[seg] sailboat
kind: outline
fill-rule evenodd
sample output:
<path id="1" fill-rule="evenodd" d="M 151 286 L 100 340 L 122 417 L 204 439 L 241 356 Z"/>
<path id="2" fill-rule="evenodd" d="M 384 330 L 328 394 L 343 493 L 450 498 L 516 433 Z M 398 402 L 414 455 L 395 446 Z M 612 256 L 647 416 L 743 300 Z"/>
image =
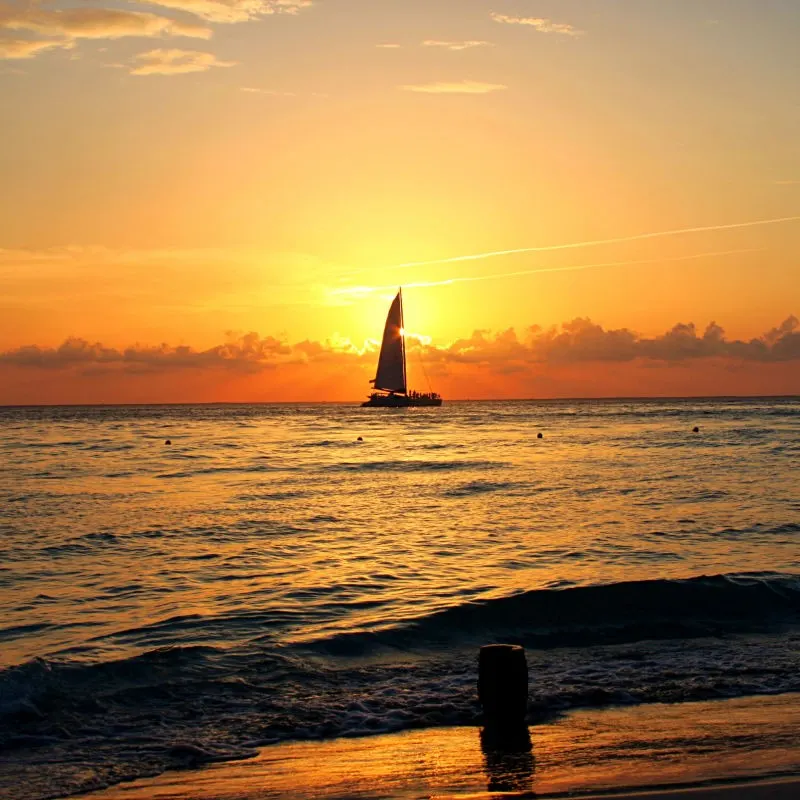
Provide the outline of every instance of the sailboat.
<path id="1" fill-rule="evenodd" d="M 407 385 L 406 357 L 403 316 L 402 291 L 400 288 L 391 305 L 387 316 L 375 378 L 371 382 L 374 388 L 367 401 L 362 403 L 362 407 L 387 407 L 391 408 L 404 407 L 441 406 L 442 402 L 441 396 L 433 392 L 423 393 L 408 390 Z"/>

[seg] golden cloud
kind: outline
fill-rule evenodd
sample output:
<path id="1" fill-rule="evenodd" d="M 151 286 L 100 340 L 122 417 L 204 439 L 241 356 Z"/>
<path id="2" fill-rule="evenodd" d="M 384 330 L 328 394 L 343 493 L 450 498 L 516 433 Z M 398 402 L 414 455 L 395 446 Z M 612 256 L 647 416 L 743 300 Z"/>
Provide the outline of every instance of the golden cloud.
<path id="1" fill-rule="evenodd" d="M 70 49 L 78 39 L 116 39 L 126 37 L 185 37 L 209 39 L 213 31 L 206 25 L 195 22 L 177 20 L 147 11 L 134 11 L 112 8 L 83 8 L 45 9 L 35 0 L 29 3 L 0 2 L 0 32 L 29 33 L 43 38 L 27 38 L 16 36 L 0 35 L 0 58 L 7 59 L 31 58 L 44 51 L 59 48 Z M 242 22 L 273 14 L 295 14 L 312 4 L 310 0 L 131 0 L 141 5 L 154 6 L 190 13 L 209 22 L 220 23 Z M 174 69 L 170 72 L 198 71 L 199 64 L 192 68 Z M 222 61 L 205 66 L 222 66 Z M 136 70 L 135 74 L 147 74 Z"/>
<path id="2" fill-rule="evenodd" d="M 134 0 L 147 5 L 156 5 L 171 9 L 190 13 L 212 22 L 221 23 L 236 23 L 256 19 L 263 16 L 278 14 L 297 14 L 300 10 L 312 6 L 312 0 Z"/>
<path id="3" fill-rule="evenodd" d="M 419 350 L 424 361 L 433 366 L 473 364 L 498 374 L 529 370 L 544 364 L 647 362 L 667 364 L 695 362 L 704 359 L 720 359 L 735 362 L 782 363 L 800 360 L 800 321 L 793 315 L 759 337 L 749 340 L 728 340 L 720 326 L 712 321 L 700 335 L 694 323 L 678 323 L 662 335 L 648 338 L 625 328 L 607 330 L 588 319 L 578 318 L 547 330 L 530 326 L 521 339 L 512 328 L 495 334 L 481 329 L 448 345 L 434 345 L 425 337 L 410 337 L 407 345 L 410 350 Z M 290 343 L 271 336 L 262 337 L 253 332 L 244 335 L 229 335 L 228 341 L 205 350 L 162 344 L 158 346 L 136 345 L 121 349 L 75 337 L 54 348 L 29 345 L 0 353 L 0 364 L 46 370 L 118 370 L 124 372 L 174 372 L 189 369 L 221 369 L 250 374 L 288 364 L 328 363 L 341 365 L 374 364 L 377 342 L 367 341 L 359 348 L 346 339 Z"/>
<path id="4" fill-rule="evenodd" d="M 500 23 L 526 26 L 531 27 L 542 33 L 552 33 L 576 37 L 584 35 L 584 31 L 578 29 L 567 23 L 557 23 L 545 18 L 523 17 L 517 17 L 499 13 L 491 12 L 490 17 L 496 22 Z"/>
<path id="5" fill-rule="evenodd" d="M 237 62 L 219 60 L 214 54 L 200 51 L 173 49 L 155 49 L 134 56 L 138 64 L 130 69 L 130 74 L 143 76 L 148 75 L 169 75 L 182 74 L 205 71 L 213 67 L 233 67 Z"/>
<path id="6" fill-rule="evenodd" d="M 25 32 L 48 38 L 36 39 L 13 37 L 0 38 L 0 58 L 30 58 L 48 49 L 59 48 L 70 49 L 78 39 L 114 39 L 126 37 L 186 37 L 208 39 L 213 34 L 209 28 L 196 23 L 178 21 L 151 13 L 103 8 L 72 8 L 60 10 L 45 10 L 36 5 L 21 7 L 0 4 L 0 31 Z"/>
<path id="7" fill-rule="evenodd" d="M 288 97 L 293 97 L 297 95 L 292 92 L 277 90 L 263 89 L 255 87 L 240 87 L 240 91 L 247 93 L 269 95 L 267 96 Z"/>
<path id="8" fill-rule="evenodd" d="M 421 44 L 426 47 L 433 47 L 445 49 L 453 51 L 457 51 L 479 47 L 493 46 L 492 42 L 481 40 L 453 41 L 429 40 L 425 40 Z"/>
<path id="9" fill-rule="evenodd" d="M 56 48 L 71 49 L 74 45 L 74 41 L 68 39 L 56 40 L 34 40 L 18 38 L 0 38 L 0 59 L 25 59 L 34 57 L 43 51 Z"/>
<path id="10" fill-rule="evenodd" d="M 406 85 L 399 87 L 406 91 L 434 94 L 485 94 L 506 89 L 507 86 L 500 84 L 468 80 L 463 80 L 459 82 L 435 82 L 426 84 L 410 85 Z"/>

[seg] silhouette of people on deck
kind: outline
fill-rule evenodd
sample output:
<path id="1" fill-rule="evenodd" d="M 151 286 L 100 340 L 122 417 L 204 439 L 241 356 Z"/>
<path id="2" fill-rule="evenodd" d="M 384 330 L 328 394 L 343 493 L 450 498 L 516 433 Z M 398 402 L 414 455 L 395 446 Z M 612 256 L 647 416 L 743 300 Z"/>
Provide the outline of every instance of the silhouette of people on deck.
<path id="1" fill-rule="evenodd" d="M 424 393 L 413 390 L 406 393 L 406 397 L 413 400 L 435 400 L 440 399 L 440 395 L 435 392 L 430 392 Z M 387 396 L 390 398 L 399 397 L 403 397 L 403 395 L 390 390 Z M 369 395 L 373 398 L 381 397 L 380 393 L 374 392 Z"/>

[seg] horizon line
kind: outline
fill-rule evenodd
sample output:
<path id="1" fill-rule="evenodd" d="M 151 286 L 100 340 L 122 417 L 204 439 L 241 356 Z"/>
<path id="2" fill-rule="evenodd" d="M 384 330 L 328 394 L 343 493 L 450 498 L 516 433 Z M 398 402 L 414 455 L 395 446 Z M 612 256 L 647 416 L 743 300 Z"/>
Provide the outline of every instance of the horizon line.
<path id="1" fill-rule="evenodd" d="M 723 400 L 800 400 L 800 394 L 746 394 L 732 395 L 644 395 L 545 397 L 487 398 L 459 398 L 443 402 L 447 403 L 552 402 L 630 401 Z M 351 400 L 276 400 L 254 401 L 195 401 L 120 403 L 52 403 L 0 404 L 0 410 L 34 408 L 119 408 L 199 406 L 305 405 L 348 405 L 361 402 L 358 397 Z"/>

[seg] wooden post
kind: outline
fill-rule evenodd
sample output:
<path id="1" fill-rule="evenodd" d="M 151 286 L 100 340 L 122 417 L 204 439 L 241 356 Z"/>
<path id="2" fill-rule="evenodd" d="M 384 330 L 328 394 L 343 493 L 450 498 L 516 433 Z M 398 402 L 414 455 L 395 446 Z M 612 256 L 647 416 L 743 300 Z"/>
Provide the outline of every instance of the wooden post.
<path id="1" fill-rule="evenodd" d="M 484 712 L 484 724 L 488 727 L 507 727 L 524 725 L 527 711 L 528 687 L 528 673 L 524 650 L 520 645 L 495 644 L 481 647 L 479 654 L 478 696 Z"/>

